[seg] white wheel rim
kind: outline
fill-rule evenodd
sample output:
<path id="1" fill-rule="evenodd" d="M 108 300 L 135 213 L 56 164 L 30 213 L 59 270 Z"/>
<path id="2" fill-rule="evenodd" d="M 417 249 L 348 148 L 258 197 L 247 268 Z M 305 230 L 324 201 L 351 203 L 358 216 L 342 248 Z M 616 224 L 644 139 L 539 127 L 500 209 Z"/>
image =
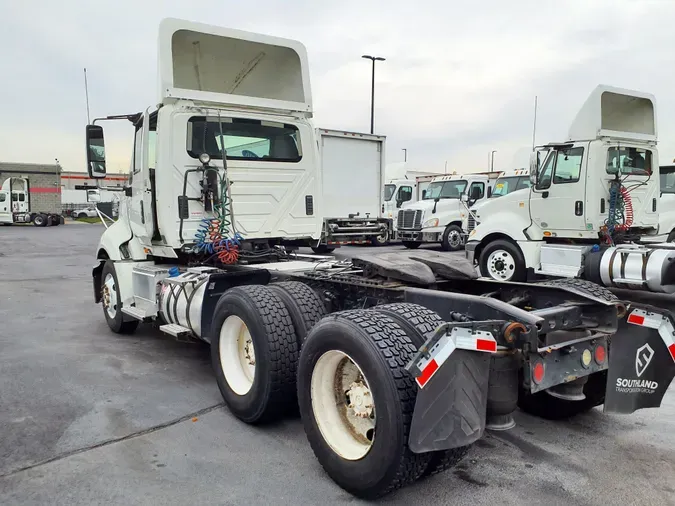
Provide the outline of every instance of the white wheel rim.
<path id="1" fill-rule="evenodd" d="M 461 243 L 461 236 L 455 229 L 448 234 L 449 244 L 453 247 L 458 247 Z"/>
<path id="2" fill-rule="evenodd" d="M 489 276 L 498 281 L 507 281 L 511 279 L 515 273 L 515 260 L 511 254 L 505 250 L 499 249 L 492 252 L 489 256 L 487 262 L 487 268 Z"/>
<path id="3" fill-rule="evenodd" d="M 367 379 L 356 362 L 343 352 L 334 349 L 323 354 L 316 363 L 311 378 L 311 396 L 313 413 L 318 427 L 324 439 L 334 452 L 344 459 L 354 461 L 363 458 L 370 450 L 374 441 L 376 429 L 375 404 Z"/>
<path id="4" fill-rule="evenodd" d="M 242 319 L 237 316 L 228 316 L 220 329 L 219 354 L 222 370 L 228 384 L 235 394 L 242 396 L 248 393 L 252 388 L 255 376 L 255 351 L 253 341 L 247 326 Z"/>
<path id="5" fill-rule="evenodd" d="M 115 283 L 114 278 L 112 274 L 108 273 L 105 278 L 103 288 L 103 303 L 108 316 L 112 319 L 116 318 L 118 301 L 116 286 Z"/>

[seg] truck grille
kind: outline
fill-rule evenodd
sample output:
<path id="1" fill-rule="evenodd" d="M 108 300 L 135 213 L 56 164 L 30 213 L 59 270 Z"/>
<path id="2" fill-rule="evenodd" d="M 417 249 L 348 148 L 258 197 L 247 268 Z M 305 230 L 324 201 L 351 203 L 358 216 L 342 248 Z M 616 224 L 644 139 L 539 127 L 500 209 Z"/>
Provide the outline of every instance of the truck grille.
<path id="1" fill-rule="evenodd" d="M 467 231 L 467 232 L 471 232 L 476 226 L 476 221 L 472 214 L 469 214 L 468 218 Z"/>
<path id="2" fill-rule="evenodd" d="M 398 214 L 398 228 L 405 229 L 421 229 L 422 211 L 420 210 L 400 210 Z"/>

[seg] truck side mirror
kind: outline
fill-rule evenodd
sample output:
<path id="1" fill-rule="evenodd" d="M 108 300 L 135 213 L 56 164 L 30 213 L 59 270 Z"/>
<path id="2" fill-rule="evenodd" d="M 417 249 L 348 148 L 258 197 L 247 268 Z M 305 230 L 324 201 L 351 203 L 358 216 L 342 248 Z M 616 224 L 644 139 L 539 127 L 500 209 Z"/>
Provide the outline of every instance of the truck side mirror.
<path id="1" fill-rule="evenodd" d="M 104 141 L 103 128 L 98 125 L 86 125 L 86 139 L 87 157 L 88 173 L 90 178 L 105 178 L 106 174 Z"/>
<path id="2" fill-rule="evenodd" d="M 463 202 L 468 202 L 469 200 L 469 195 L 465 194 L 467 193 L 462 193 L 460 197 L 460 200 Z"/>
<path id="3" fill-rule="evenodd" d="M 426 197 L 427 191 L 426 189 L 422 191 L 422 199 L 425 199 Z"/>

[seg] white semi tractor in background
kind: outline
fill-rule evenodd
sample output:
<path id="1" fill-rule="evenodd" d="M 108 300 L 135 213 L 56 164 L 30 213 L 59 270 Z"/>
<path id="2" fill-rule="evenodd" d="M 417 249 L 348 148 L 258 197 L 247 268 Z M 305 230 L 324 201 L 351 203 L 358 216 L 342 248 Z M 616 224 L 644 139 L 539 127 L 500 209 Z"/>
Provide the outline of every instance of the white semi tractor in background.
<path id="1" fill-rule="evenodd" d="M 30 196 L 30 184 L 28 178 L 16 177 L 9 177 L 4 180 L 0 186 L 0 225 L 23 224 L 33 223 L 36 227 L 52 226 L 56 226 L 63 223 L 63 218 L 58 212 L 48 211 L 39 208 L 32 204 Z"/>
<path id="2" fill-rule="evenodd" d="M 97 246 L 92 274 L 95 301 L 102 304 L 103 315 L 112 332 L 132 333 L 141 322 L 156 325 L 164 334 L 209 343 L 215 377 L 228 410 L 248 424 L 274 421 L 298 409 L 312 450 L 329 476 L 350 493 L 365 498 L 377 497 L 457 464 L 488 427 L 505 430 L 515 425 L 511 415 L 517 407 L 548 419 L 571 416 L 603 404 L 606 412 L 630 413 L 641 408 L 659 406 L 675 370 L 659 330 L 630 321 L 643 306 L 627 306 L 599 285 L 572 280 L 551 284 L 516 284 L 477 279 L 474 267 L 459 257 L 449 264 L 447 255 L 428 251 L 364 254 L 347 261 L 325 256 L 301 255 L 292 249 L 297 242 L 322 238 L 325 166 L 320 163 L 318 136 L 312 124 L 312 100 L 306 49 L 297 41 L 166 18 L 159 29 L 159 104 L 140 113 L 116 117 L 130 120 L 135 131 L 132 180 L 122 193 L 119 219 L 104 231 Z M 89 176 L 102 179 L 106 176 L 103 127 L 99 118 L 85 128 Z M 648 345 L 656 365 L 641 377 L 651 389 L 614 387 L 634 380 L 636 350 Z M 672 315 L 663 311 L 658 320 L 673 325 Z M 256 157 L 243 153 L 256 143 Z"/>
<path id="3" fill-rule="evenodd" d="M 498 280 L 524 281 L 539 276 L 584 278 L 607 286 L 670 293 L 675 293 L 675 249 L 664 245 L 646 243 L 669 235 L 670 229 L 660 234 L 660 188 L 655 101 L 653 96 L 645 93 L 599 85 L 580 109 L 571 127 L 568 141 L 540 146 L 533 154 L 530 171 L 531 187 L 527 192 L 516 192 L 484 204 L 477 213 L 478 225 L 470 232 L 466 247 L 467 258 L 478 265 L 482 275 Z"/>
<path id="4" fill-rule="evenodd" d="M 466 209 L 466 205 L 471 206 L 490 197 L 497 173 L 488 174 L 480 173 L 478 174 L 458 174 L 438 176 L 430 183 L 422 200 L 407 206 L 398 212 L 397 223 L 397 238 L 401 240 L 404 246 L 409 249 L 415 249 L 425 243 L 440 243 L 444 251 L 459 251 L 464 245 L 464 235 L 462 231 L 462 214 Z M 464 195 L 465 201 L 461 200 Z"/>
<path id="5" fill-rule="evenodd" d="M 495 182 L 491 196 L 487 199 L 480 200 L 470 207 L 467 204 L 464 209 L 460 214 L 462 221 L 461 227 L 465 240 L 469 233 L 474 229 L 477 224 L 476 216 L 483 204 L 491 199 L 498 198 L 509 194 L 515 191 L 526 189 L 530 187 L 529 169 L 525 168 L 507 171 L 501 173 Z M 463 199 L 467 201 L 468 196 Z"/>
<path id="6" fill-rule="evenodd" d="M 397 227 L 398 212 L 400 208 L 410 205 L 424 198 L 426 190 L 431 182 L 438 174 L 430 174 L 413 176 L 409 178 L 407 175 L 403 178 L 388 180 L 384 187 L 384 191 L 382 209 L 382 216 L 392 219 L 394 231 L 396 231 Z"/>

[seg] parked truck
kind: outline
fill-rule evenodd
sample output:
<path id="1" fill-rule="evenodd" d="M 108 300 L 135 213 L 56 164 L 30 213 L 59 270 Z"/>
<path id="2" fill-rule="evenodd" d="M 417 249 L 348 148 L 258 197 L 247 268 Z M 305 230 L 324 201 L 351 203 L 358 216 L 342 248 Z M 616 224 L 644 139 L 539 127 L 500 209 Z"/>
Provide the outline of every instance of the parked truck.
<path id="1" fill-rule="evenodd" d="M 497 174 L 459 174 L 435 177 L 427 189 L 423 199 L 400 210 L 397 219 L 397 236 L 407 249 L 415 249 L 425 243 L 440 243 L 443 249 L 447 251 L 456 251 L 462 249 L 464 242 L 461 213 L 466 209 L 466 204 L 461 201 L 463 194 L 469 206 L 488 198 L 491 194 L 495 179 Z"/>
<path id="2" fill-rule="evenodd" d="M 478 222 L 476 216 L 483 204 L 490 201 L 490 199 L 498 198 L 509 194 L 515 191 L 526 189 L 530 187 L 529 169 L 524 168 L 502 172 L 495 182 L 491 196 L 487 199 L 480 200 L 471 206 L 468 205 L 468 197 L 464 197 L 466 204 L 460 214 L 462 221 L 462 231 L 465 242 L 469 233 L 474 229 Z"/>
<path id="3" fill-rule="evenodd" d="M 429 174 L 409 178 L 395 179 L 389 180 L 384 186 L 384 201 L 382 205 L 382 215 L 393 220 L 393 226 L 395 232 L 397 230 L 398 216 L 398 209 L 408 206 L 422 199 L 430 183 L 437 176 Z"/>
<path id="4" fill-rule="evenodd" d="M 311 448 L 328 475 L 347 491 L 359 497 L 374 498 L 455 465 L 486 430 L 511 428 L 516 407 L 547 418 L 568 417 L 604 404 L 604 411 L 625 413 L 659 405 L 675 371 L 661 327 L 672 330 L 673 315 L 636 304 L 629 308 L 603 287 L 576 279 L 544 284 L 503 283 L 477 277 L 467 260 L 429 251 L 363 254 L 348 261 L 326 256 L 301 255 L 286 246 L 302 240 L 319 240 L 323 231 L 323 185 L 317 133 L 312 124 L 312 102 L 306 49 L 297 41 L 172 19 L 162 20 L 159 32 L 159 107 L 126 116 L 135 128 L 133 180 L 123 193 L 119 219 L 104 231 L 97 247 L 92 275 L 94 295 L 112 332 L 131 333 L 144 321 L 171 336 L 204 341 L 210 346 L 215 378 L 229 411 L 245 422 L 259 425 L 298 410 Z M 85 127 L 89 175 L 103 180 L 106 173 L 102 118 Z M 635 354 L 647 346 L 655 366 L 635 376 Z M 242 153 L 253 139 L 266 147 L 254 158 Z"/>
<path id="5" fill-rule="evenodd" d="M 341 245 L 354 244 L 386 245 L 394 235 L 393 220 L 380 214 L 380 210 L 383 205 L 381 190 L 384 179 L 385 159 L 385 136 L 324 129 L 317 129 L 320 161 L 323 168 L 322 187 L 323 200 L 321 206 L 323 225 L 321 240 L 310 243 L 316 253 L 328 253 Z"/>
<path id="6" fill-rule="evenodd" d="M 63 219 L 59 211 L 61 210 L 47 204 L 43 205 L 36 205 L 31 199 L 31 192 L 29 178 L 19 177 L 9 177 L 3 181 L 0 187 L 0 223 L 5 225 L 31 223 L 39 227 L 50 226 L 56 226 L 62 223 Z"/>

